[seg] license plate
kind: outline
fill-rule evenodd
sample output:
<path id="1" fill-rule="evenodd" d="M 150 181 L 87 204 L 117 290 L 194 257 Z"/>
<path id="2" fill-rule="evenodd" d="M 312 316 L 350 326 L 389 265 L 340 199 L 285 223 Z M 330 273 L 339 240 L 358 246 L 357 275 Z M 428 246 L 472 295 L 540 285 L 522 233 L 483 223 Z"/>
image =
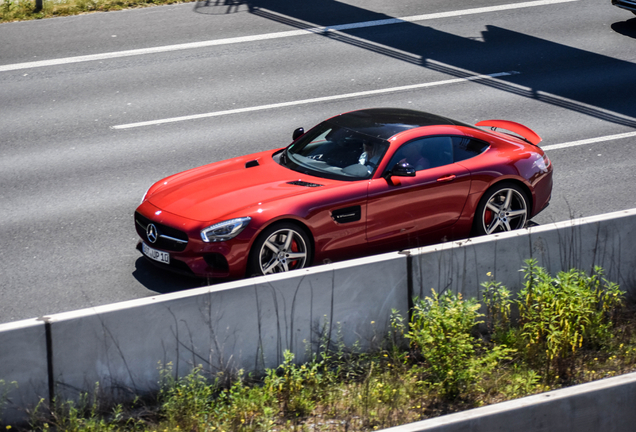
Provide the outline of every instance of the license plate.
<path id="1" fill-rule="evenodd" d="M 143 254 L 149 258 L 162 263 L 169 264 L 170 262 L 170 257 L 169 253 L 163 252 L 152 248 L 148 246 L 142 242 L 142 248 Z"/>

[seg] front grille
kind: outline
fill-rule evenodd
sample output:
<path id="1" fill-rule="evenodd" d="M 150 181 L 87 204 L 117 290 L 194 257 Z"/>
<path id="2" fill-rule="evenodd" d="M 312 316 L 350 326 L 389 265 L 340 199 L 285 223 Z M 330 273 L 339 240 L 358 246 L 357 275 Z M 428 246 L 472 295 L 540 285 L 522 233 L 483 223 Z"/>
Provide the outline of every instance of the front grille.
<path id="1" fill-rule="evenodd" d="M 135 211 L 135 222 L 137 233 L 149 246 L 163 250 L 179 252 L 183 251 L 187 247 L 188 239 L 187 234 L 177 229 L 152 221 L 139 213 Z M 150 223 L 153 223 L 157 229 L 157 239 L 155 243 L 150 242 L 147 236 L 147 228 Z"/>

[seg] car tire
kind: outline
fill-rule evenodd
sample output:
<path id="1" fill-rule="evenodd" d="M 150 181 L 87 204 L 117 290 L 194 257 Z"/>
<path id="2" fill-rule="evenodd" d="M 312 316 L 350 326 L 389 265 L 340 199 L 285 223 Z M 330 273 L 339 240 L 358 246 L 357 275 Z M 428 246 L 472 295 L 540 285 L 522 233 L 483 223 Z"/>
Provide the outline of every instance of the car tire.
<path id="1" fill-rule="evenodd" d="M 488 189 L 479 202 L 475 216 L 473 230 L 475 235 L 483 235 L 514 230 L 524 228 L 528 220 L 530 208 L 529 201 L 525 191 L 515 184 L 507 182 L 502 182 Z"/>
<path id="2" fill-rule="evenodd" d="M 289 222 L 282 222 L 271 225 L 262 232 L 252 246 L 248 263 L 247 276 L 257 276 L 285 272 L 310 266 L 312 256 L 309 236 L 303 228 L 296 224 Z"/>

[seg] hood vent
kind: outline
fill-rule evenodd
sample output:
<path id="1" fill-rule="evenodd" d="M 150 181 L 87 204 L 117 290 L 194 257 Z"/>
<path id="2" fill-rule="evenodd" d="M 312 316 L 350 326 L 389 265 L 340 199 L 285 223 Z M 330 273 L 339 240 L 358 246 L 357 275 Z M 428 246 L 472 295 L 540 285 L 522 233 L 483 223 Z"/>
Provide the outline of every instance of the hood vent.
<path id="1" fill-rule="evenodd" d="M 250 168 L 252 167 L 259 166 L 258 160 L 253 160 L 246 162 L 245 167 L 246 168 Z"/>
<path id="2" fill-rule="evenodd" d="M 308 187 L 320 187 L 324 186 L 320 184 L 306 182 L 301 180 L 297 180 L 299 181 L 291 181 L 286 184 Z"/>

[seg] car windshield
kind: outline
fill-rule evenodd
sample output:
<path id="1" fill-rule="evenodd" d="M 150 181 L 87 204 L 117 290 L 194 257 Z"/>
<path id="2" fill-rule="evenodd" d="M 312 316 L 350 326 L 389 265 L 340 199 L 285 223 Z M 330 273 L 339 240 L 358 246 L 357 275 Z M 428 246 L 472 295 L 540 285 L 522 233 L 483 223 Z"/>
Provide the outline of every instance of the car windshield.
<path id="1" fill-rule="evenodd" d="M 289 147 L 280 159 L 281 164 L 293 170 L 307 174 L 320 177 L 343 180 L 356 180 L 370 178 L 373 174 L 390 144 L 385 140 L 363 134 L 331 123 L 327 121 L 320 124 L 309 131 Z"/>

